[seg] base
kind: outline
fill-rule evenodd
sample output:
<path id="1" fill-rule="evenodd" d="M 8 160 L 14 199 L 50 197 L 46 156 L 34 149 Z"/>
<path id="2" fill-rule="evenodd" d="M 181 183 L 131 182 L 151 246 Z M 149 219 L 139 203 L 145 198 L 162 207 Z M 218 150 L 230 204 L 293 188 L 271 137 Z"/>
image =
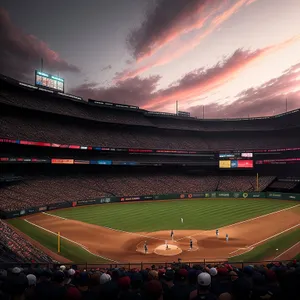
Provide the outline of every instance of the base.
<path id="1" fill-rule="evenodd" d="M 175 245 L 168 245 L 168 249 L 166 249 L 166 245 L 164 244 L 159 246 L 154 249 L 154 253 L 158 255 L 169 256 L 174 256 L 179 254 L 182 253 L 182 249 Z"/>

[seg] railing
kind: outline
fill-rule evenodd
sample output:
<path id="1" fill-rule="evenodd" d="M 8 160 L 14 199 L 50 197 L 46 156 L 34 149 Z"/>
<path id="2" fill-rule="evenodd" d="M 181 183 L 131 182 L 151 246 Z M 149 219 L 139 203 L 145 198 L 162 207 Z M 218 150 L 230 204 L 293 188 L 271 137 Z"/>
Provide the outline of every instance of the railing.
<path id="1" fill-rule="evenodd" d="M 127 270 L 137 269 L 140 270 L 147 269 L 151 269 L 153 265 L 157 268 L 165 268 L 174 266 L 176 264 L 182 264 L 191 267 L 199 265 L 205 266 L 212 265 L 214 266 L 220 264 L 228 264 L 236 268 L 241 268 L 243 270 L 244 266 L 255 265 L 265 265 L 273 263 L 290 263 L 295 260 L 291 260 L 279 261 L 280 260 L 253 262 L 229 262 L 226 260 L 208 260 L 204 259 L 196 262 L 184 262 L 180 261 L 171 263 L 154 262 L 150 262 L 145 263 L 141 262 L 137 263 L 124 263 L 102 264 L 89 264 L 88 262 L 84 263 L 68 263 L 64 264 L 42 263 L 10 263 L 6 263 L 0 262 L 0 269 L 12 268 L 16 266 L 21 267 L 35 267 L 38 265 L 39 267 L 55 269 L 59 268 L 62 264 L 68 268 L 72 268 L 80 270 L 103 269 L 108 269 L 121 268 Z"/>

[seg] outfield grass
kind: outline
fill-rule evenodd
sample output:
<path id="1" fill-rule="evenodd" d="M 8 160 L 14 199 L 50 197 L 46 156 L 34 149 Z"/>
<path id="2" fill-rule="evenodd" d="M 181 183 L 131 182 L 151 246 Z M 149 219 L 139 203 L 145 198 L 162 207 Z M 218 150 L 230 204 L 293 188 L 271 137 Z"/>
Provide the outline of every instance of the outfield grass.
<path id="1" fill-rule="evenodd" d="M 57 254 L 57 236 L 46 231 L 38 228 L 25 221 L 21 219 L 13 219 L 8 221 L 9 223 L 33 239 L 49 249 Z M 91 254 L 79 246 L 66 240 L 62 238 L 61 241 L 61 250 L 60 255 L 74 262 L 79 263 L 104 263 L 108 261 L 99 257 Z"/>
<path id="2" fill-rule="evenodd" d="M 270 259 L 274 258 L 297 243 L 299 241 L 300 233 L 300 229 L 298 226 L 297 228 L 288 232 L 282 234 L 256 247 L 251 251 L 247 253 L 234 257 L 229 260 L 232 262 L 252 262 L 261 261 L 265 259 Z M 300 253 L 297 257 L 300 258 Z M 278 249 L 278 251 L 275 250 Z"/>
<path id="3" fill-rule="evenodd" d="M 182 230 L 193 229 L 208 230 L 218 228 L 241 221 L 297 205 L 300 202 L 274 200 L 272 199 L 212 199 L 190 200 L 184 200 L 142 202 L 130 203 L 116 203 L 101 205 L 86 206 L 60 210 L 51 212 L 51 214 L 88 223 L 131 232 L 148 232 L 175 229 L 173 230 L 184 229 Z M 184 218 L 184 223 L 181 225 L 180 218 Z"/>

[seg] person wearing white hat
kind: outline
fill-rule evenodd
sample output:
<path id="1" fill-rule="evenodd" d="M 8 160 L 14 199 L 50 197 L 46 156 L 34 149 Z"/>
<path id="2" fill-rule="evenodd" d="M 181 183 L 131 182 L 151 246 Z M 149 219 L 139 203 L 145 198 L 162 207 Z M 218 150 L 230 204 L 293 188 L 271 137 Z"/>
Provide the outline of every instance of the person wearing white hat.
<path id="1" fill-rule="evenodd" d="M 110 281 L 111 281 L 111 276 L 108 274 L 105 273 L 101 275 L 100 278 L 100 283 L 101 285 L 106 283 Z"/>
<path id="2" fill-rule="evenodd" d="M 210 275 L 213 277 L 217 275 L 218 273 L 217 269 L 215 268 L 211 268 L 209 271 Z"/>
<path id="3" fill-rule="evenodd" d="M 12 274 L 19 275 L 21 273 L 21 269 L 18 267 L 14 267 L 12 270 Z"/>
<path id="4" fill-rule="evenodd" d="M 28 281 L 28 285 L 29 287 L 37 285 L 36 284 L 37 280 L 36 276 L 32 274 L 28 274 L 27 277 Z"/>
<path id="5" fill-rule="evenodd" d="M 61 271 L 65 271 L 66 269 L 67 268 L 63 265 L 61 265 L 60 268 Z"/>
<path id="6" fill-rule="evenodd" d="M 197 280 L 198 285 L 197 290 L 192 291 L 190 294 L 190 299 L 193 300 L 199 299 L 208 300 L 217 300 L 217 298 L 214 294 L 210 292 L 211 280 L 211 276 L 209 273 L 203 272 L 198 275 Z"/>

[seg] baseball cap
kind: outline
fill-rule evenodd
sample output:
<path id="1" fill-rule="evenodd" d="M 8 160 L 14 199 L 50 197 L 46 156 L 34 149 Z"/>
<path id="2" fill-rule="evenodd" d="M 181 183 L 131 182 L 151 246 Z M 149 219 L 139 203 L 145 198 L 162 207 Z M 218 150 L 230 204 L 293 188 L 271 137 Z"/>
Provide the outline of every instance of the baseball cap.
<path id="1" fill-rule="evenodd" d="M 148 275 L 149 279 L 158 279 L 158 272 L 155 270 L 151 270 Z"/>
<path id="2" fill-rule="evenodd" d="M 197 280 L 199 285 L 202 286 L 209 286 L 211 283 L 211 275 L 207 273 L 203 272 L 204 273 L 200 273 L 198 276 Z"/>
<path id="3" fill-rule="evenodd" d="M 179 277 L 181 280 L 185 280 L 188 276 L 188 271 L 185 269 L 180 269 L 178 272 Z"/>
<path id="4" fill-rule="evenodd" d="M 28 285 L 31 286 L 36 285 L 36 280 L 37 282 L 36 276 L 32 274 L 28 274 L 27 277 L 28 281 Z"/>
<path id="5" fill-rule="evenodd" d="M 1 269 L 0 272 L 0 277 L 7 277 L 7 271 L 3 269 Z"/>
<path id="6" fill-rule="evenodd" d="M 141 273 L 137 272 L 136 272 L 132 274 L 131 277 L 131 281 L 143 281 L 143 278 Z"/>
<path id="7" fill-rule="evenodd" d="M 211 268 L 209 271 L 209 272 L 211 276 L 215 276 L 219 273 L 218 272 L 216 268 Z"/>
<path id="8" fill-rule="evenodd" d="M 121 289 L 128 289 L 130 286 L 130 282 L 131 284 L 130 278 L 127 276 L 126 276 L 119 278 L 118 283 L 118 284 Z"/>
<path id="9" fill-rule="evenodd" d="M 173 280 L 174 278 L 174 271 L 171 269 L 167 269 L 164 275 L 164 278 L 167 280 Z"/>
<path id="10" fill-rule="evenodd" d="M 71 269 L 68 270 L 68 276 L 74 276 L 76 271 L 75 270 L 71 268 Z"/>
<path id="11" fill-rule="evenodd" d="M 160 297 L 162 295 L 163 289 L 161 283 L 157 280 L 151 280 L 146 284 L 145 289 L 146 293 L 152 298 L 156 299 Z"/>
<path id="12" fill-rule="evenodd" d="M 21 273 L 21 269 L 19 267 L 15 267 L 12 269 L 12 273 L 15 274 L 20 274 Z"/>
<path id="13" fill-rule="evenodd" d="M 60 268 L 60 270 L 65 271 L 66 269 L 67 268 L 63 265 L 61 265 Z"/>
<path id="14" fill-rule="evenodd" d="M 224 276 L 224 275 L 228 275 L 228 269 L 225 267 L 221 267 L 217 269 L 218 274 Z"/>
<path id="15" fill-rule="evenodd" d="M 69 299 L 72 300 L 80 300 L 82 297 L 80 291 L 75 287 L 72 286 L 68 288 L 66 294 L 66 299 L 69 300 Z"/>
<path id="16" fill-rule="evenodd" d="M 63 281 L 65 277 L 64 273 L 61 271 L 55 271 L 53 274 L 53 281 L 60 283 L 63 282 Z"/>
<path id="17" fill-rule="evenodd" d="M 106 274 L 102 274 L 100 277 L 100 284 L 104 284 L 110 281 L 111 281 L 111 276 L 110 275 L 105 273 Z"/>

